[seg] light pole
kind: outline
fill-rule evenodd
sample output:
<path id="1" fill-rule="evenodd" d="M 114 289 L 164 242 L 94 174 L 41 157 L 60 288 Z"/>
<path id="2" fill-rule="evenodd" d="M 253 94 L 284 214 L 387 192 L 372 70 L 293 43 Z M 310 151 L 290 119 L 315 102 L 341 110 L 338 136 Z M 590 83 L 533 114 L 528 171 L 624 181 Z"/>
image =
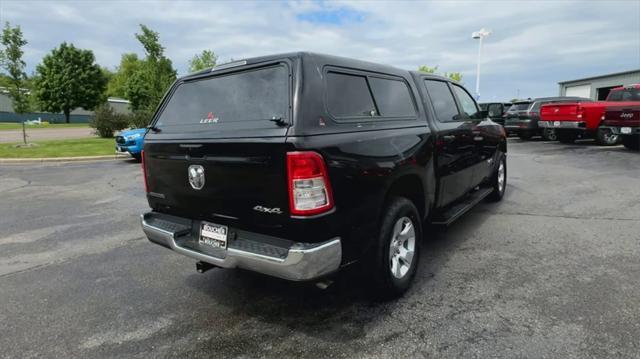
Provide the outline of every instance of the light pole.
<path id="1" fill-rule="evenodd" d="M 491 31 L 483 28 L 480 30 L 472 33 L 472 39 L 479 39 L 478 59 L 477 61 L 476 84 L 476 100 L 480 100 L 480 93 L 479 89 L 480 83 L 480 69 L 481 55 L 483 39 L 491 34 Z"/>

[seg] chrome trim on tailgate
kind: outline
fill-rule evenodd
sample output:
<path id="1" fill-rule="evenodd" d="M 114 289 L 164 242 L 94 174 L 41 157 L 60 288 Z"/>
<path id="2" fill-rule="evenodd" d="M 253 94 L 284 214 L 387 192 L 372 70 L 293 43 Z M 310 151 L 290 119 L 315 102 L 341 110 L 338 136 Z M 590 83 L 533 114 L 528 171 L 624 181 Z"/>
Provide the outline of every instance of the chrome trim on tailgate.
<path id="1" fill-rule="evenodd" d="M 586 129 L 586 122 L 582 121 L 539 121 L 538 124 L 540 127 L 547 128 L 553 128 L 578 129 Z M 560 124 L 557 126 L 555 126 L 555 122 L 557 122 Z"/>
<path id="2" fill-rule="evenodd" d="M 186 256 L 224 268 L 242 268 L 293 281 L 301 281 L 314 279 L 338 270 L 342 260 L 341 241 L 339 237 L 333 238 L 323 243 L 309 243 L 295 242 L 289 247 L 286 258 L 274 257 L 266 255 L 242 250 L 229 247 L 224 258 L 217 257 L 180 246 L 175 240 L 179 237 L 189 236 L 191 233 L 169 231 L 154 225 L 147 220 L 151 217 L 161 217 L 163 221 L 171 221 L 171 218 L 179 219 L 181 223 L 176 223 L 183 226 L 185 221 L 191 221 L 187 219 L 168 216 L 153 212 L 149 212 L 141 215 L 141 222 L 143 230 L 150 241 L 168 248 Z"/>

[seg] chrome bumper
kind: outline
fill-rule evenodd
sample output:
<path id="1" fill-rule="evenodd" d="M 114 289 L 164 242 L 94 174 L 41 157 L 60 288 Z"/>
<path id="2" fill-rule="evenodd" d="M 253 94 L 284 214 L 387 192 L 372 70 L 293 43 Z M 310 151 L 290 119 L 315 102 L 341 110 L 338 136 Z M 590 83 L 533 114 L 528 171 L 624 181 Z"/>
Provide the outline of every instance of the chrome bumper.
<path id="1" fill-rule="evenodd" d="M 548 128 L 571 129 L 577 129 L 586 130 L 586 122 L 582 121 L 538 121 L 538 125 L 543 128 Z"/>
<path id="2" fill-rule="evenodd" d="M 186 256 L 224 268 L 241 268 L 293 281 L 303 281 L 317 278 L 338 270 L 342 259 L 341 239 L 337 237 L 321 243 L 307 243 L 279 240 L 279 244 L 273 245 L 273 237 L 270 244 L 238 238 L 228 243 L 228 248 L 215 255 L 205 253 L 185 246 L 185 240 L 193 240 L 191 232 L 192 224 L 197 223 L 199 229 L 199 221 L 166 215 L 154 212 L 149 212 L 141 215 L 142 229 L 149 240 Z M 267 246 L 272 250 L 260 251 L 260 246 Z M 239 243 L 245 243 L 243 250 L 238 247 Z M 273 254 L 279 250 L 283 255 Z"/>
<path id="3" fill-rule="evenodd" d="M 613 134 L 622 135 L 640 135 L 640 127 L 622 126 L 612 126 L 604 125 L 599 127 L 602 129 L 609 129 Z M 628 132 L 622 133 L 622 128 L 626 128 L 624 127 L 629 128 Z"/>

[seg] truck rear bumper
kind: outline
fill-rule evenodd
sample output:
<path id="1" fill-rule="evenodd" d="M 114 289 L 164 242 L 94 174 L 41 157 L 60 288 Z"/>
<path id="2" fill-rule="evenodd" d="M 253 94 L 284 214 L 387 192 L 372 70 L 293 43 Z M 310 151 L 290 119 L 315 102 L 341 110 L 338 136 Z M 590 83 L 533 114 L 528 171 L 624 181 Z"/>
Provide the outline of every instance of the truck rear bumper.
<path id="1" fill-rule="evenodd" d="M 539 121 L 538 124 L 541 127 L 546 128 L 567 129 L 571 129 L 586 130 L 586 121 Z"/>
<path id="2" fill-rule="evenodd" d="M 613 134 L 624 135 L 640 135 L 640 127 L 622 126 L 613 126 L 605 125 L 600 127 L 603 129 L 609 129 Z"/>
<path id="3" fill-rule="evenodd" d="M 236 237 L 228 242 L 226 250 L 218 249 L 207 251 L 199 249 L 197 234 L 193 230 L 195 222 L 195 228 L 199 228 L 199 221 L 164 214 L 156 212 L 149 212 L 141 215 L 142 230 L 150 241 L 192 258 L 224 268 L 241 268 L 293 281 L 302 281 L 315 279 L 331 273 L 339 269 L 342 258 L 342 249 L 340 237 L 333 238 L 321 243 L 311 243 L 297 242 L 240 231 L 234 232 Z"/>

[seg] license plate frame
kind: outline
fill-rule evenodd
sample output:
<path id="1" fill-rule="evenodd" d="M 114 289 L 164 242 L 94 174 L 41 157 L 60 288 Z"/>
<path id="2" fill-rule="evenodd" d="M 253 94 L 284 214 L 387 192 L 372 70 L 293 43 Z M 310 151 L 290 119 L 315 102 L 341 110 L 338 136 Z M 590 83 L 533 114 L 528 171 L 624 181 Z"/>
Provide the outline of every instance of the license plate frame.
<path id="1" fill-rule="evenodd" d="M 622 134 L 631 134 L 632 130 L 631 127 L 621 127 L 620 132 Z"/>
<path id="2" fill-rule="evenodd" d="M 210 222 L 202 221 L 200 224 L 198 242 L 200 244 L 208 247 L 226 250 L 227 249 L 228 239 L 229 230 L 227 226 L 214 223 Z"/>

